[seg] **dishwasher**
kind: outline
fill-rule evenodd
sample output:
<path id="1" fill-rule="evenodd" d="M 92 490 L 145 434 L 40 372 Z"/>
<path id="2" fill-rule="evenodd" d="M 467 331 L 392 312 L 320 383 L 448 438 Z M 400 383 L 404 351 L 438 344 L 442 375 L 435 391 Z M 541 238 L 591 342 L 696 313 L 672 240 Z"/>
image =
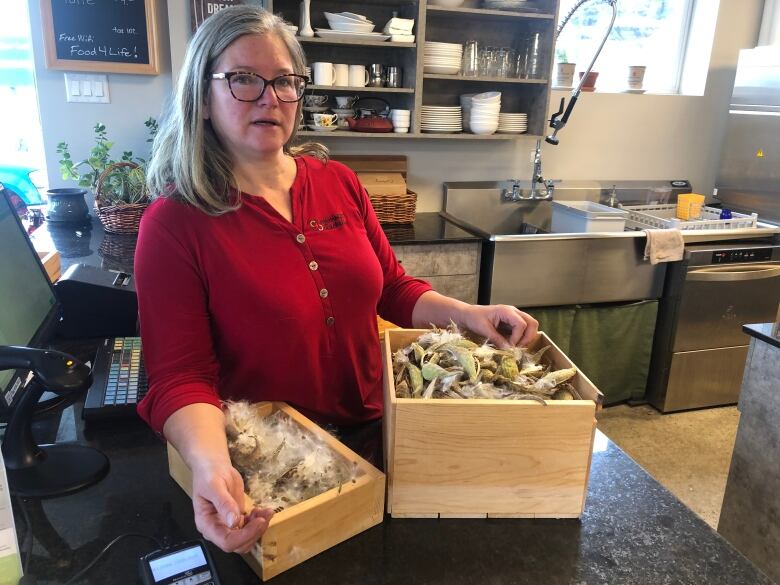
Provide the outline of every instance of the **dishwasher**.
<path id="1" fill-rule="evenodd" d="M 733 404 L 738 401 L 744 367 L 750 338 L 741 331 L 745 323 L 777 322 L 780 302 L 780 245 L 753 243 L 742 243 L 734 245 L 696 245 L 687 247 L 682 261 L 669 266 L 659 309 L 648 380 L 647 401 L 663 413 L 697 408 Z"/>

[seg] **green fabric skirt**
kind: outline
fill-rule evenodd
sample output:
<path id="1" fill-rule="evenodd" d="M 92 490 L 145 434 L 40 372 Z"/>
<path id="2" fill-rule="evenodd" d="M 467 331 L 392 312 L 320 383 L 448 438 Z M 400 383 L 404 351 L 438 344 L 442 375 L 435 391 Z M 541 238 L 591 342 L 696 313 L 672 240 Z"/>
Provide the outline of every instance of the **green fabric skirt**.
<path id="1" fill-rule="evenodd" d="M 558 307 L 523 309 L 540 322 L 540 327 L 599 389 L 604 394 L 604 404 L 613 404 L 625 400 L 644 400 L 658 306 L 658 301 L 652 300 L 627 303 L 595 305 L 581 305 Z"/>

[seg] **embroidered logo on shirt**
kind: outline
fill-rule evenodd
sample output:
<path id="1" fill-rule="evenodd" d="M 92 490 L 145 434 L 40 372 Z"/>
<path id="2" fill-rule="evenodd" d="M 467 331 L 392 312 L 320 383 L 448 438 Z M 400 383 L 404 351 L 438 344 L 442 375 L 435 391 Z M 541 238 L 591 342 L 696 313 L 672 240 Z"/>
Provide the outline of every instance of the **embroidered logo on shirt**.
<path id="1" fill-rule="evenodd" d="M 326 217 L 320 220 L 313 219 L 309 222 L 311 228 L 319 231 L 336 229 L 346 224 L 346 219 L 344 215 L 340 213 Z"/>

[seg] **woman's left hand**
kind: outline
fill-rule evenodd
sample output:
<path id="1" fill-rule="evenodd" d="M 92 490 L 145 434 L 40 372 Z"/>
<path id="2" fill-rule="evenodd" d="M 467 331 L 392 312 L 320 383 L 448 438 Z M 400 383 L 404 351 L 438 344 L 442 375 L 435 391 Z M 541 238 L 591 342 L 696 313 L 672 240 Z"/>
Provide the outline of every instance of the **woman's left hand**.
<path id="1" fill-rule="evenodd" d="M 468 305 L 461 309 L 459 317 L 456 321 L 462 327 L 485 337 L 499 348 L 506 349 L 518 345 L 525 346 L 534 339 L 538 331 L 538 322 L 531 316 L 512 306 L 506 305 Z M 503 333 L 509 333 L 508 338 Z"/>

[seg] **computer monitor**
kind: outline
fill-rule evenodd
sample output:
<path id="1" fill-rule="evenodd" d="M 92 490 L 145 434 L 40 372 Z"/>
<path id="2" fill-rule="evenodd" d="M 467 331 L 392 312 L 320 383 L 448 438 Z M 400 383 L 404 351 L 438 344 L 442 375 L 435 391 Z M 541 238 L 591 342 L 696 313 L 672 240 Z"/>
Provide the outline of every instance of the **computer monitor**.
<path id="1" fill-rule="evenodd" d="M 11 203 L 7 192 L 0 185 L 0 345 L 13 345 L 43 347 L 51 337 L 59 316 L 60 306 L 44 268 L 18 216 Z M 23 370 L 13 371 L 0 371 L 0 418 L 4 419 L 18 397 L 27 380 L 29 372 Z"/>

